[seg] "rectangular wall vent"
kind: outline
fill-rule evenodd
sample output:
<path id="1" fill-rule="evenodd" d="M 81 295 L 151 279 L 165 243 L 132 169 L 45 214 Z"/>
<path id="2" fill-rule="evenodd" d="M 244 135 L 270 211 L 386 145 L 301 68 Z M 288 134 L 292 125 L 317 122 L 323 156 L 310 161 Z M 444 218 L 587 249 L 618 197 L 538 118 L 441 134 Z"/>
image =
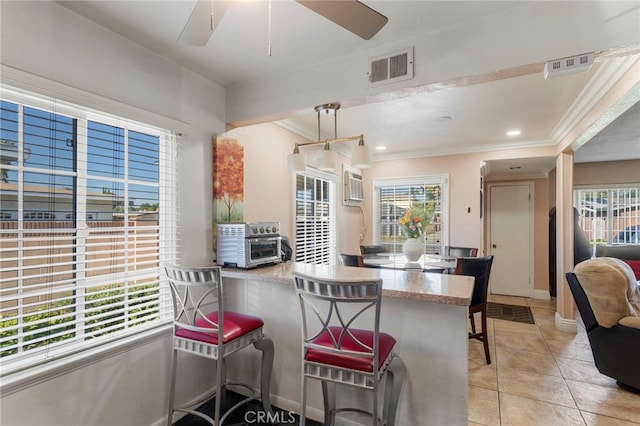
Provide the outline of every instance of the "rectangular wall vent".
<path id="1" fill-rule="evenodd" d="M 377 60 L 371 62 L 371 71 L 369 77 L 370 83 L 375 83 L 380 81 L 389 80 L 389 58 L 384 58 Z"/>
<path id="2" fill-rule="evenodd" d="M 399 81 L 413 79 L 413 47 L 394 52 L 376 57 L 370 59 L 370 70 L 368 73 L 370 87 L 375 87 L 379 85 L 388 84 Z"/>
<path id="3" fill-rule="evenodd" d="M 583 72 L 587 72 L 594 61 L 594 54 L 592 52 L 570 57 L 562 58 L 546 62 L 544 69 L 544 79 Z"/>

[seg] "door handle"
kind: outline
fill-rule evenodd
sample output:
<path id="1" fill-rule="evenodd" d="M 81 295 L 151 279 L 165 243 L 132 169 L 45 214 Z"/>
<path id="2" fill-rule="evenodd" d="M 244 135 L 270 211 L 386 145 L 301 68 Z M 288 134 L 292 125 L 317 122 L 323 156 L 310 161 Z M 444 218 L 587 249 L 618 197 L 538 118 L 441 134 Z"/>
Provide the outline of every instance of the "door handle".
<path id="1" fill-rule="evenodd" d="M 497 248 L 497 245 L 496 244 L 492 244 L 492 248 L 495 248 L 493 249 Z"/>

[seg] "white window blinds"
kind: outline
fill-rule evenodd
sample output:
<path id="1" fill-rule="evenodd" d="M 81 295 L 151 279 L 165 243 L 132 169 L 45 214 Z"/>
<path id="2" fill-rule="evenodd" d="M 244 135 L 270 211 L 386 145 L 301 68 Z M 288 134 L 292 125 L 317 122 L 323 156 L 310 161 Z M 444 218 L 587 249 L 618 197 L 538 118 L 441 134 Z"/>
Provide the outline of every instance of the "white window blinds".
<path id="1" fill-rule="evenodd" d="M 168 131 L 66 105 L 59 107 L 53 100 L 49 109 L 20 102 L 11 101 L 1 100 L 0 135 L 0 322 L 0 362 L 4 373 L 27 367 L 155 327 L 171 319 L 170 297 L 160 271 L 160 264 L 175 260 L 177 244 L 177 206 L 176 197 L 178 148 L 176 138 Z"/>
<path id="2" fill-rule="evenodd" d="M 296 261 L 318 264 L 331 264 L 335 258 L 335 182 L 321 176 L 315 176 L 308 174 L 297 174 L 295 186 L 295 257 Z"/>
<path id="3" fill-rule="evenodd" d="M 448 226 L 447 217 L 448 180 L 446 176 L 435 175 L 431 176 L 408 178 L 378 179 L 373 182 L 374 186 L 376 204 L 374 222 L 375 226 L 374 239 L 377 243 L 385 246 L 388 252 L 402 252 L 402 245 L 407 238 L 398 222 L 408 210 L 415 208 L 419 210 L 428 212 L 430 223 L 426 229 L 423 241 L 425 245 L 424 252 L 428 254 L 443 254 Z"/>

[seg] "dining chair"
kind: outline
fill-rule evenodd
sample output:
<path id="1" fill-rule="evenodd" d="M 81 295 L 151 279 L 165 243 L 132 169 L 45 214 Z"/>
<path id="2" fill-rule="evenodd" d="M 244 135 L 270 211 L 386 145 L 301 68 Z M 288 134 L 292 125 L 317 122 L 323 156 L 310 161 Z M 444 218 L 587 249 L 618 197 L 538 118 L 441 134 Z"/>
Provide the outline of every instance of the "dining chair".
<path id="1" fill-rule="evenodd" d="M 453 246 L 445 246 L 445 255 L 455 257 L 476 257 L 478 252 L 478 248 L 467 247 Z"/>
<path id="2" fill-rule="evenodd" d="M 347 266 L 364 267 L 363 255 L 348 254 L 342 253 L 339 255 L 343 266 Z"/>
<path id="3" fill-rule="evenodd" d="M 360 249 L 362 256 L 367 257 L 372 256 L 376 256 L 380 253 L 386 253 L 389 251 L 388 250 L 385 246 L 380 244 L 375 244 L 377 245 L 360 245 Z"/>
<path id="4" fill-rule="evenodd" d="M 445 246 L 444 255 L 457 258 L 462 257 L 476 257 L 478 252 L 477 248 L 466 247 L 454 246 Z M 444 273 L 451 274 L 455 274 L 455 268 L 448 268 L 443 271 Z"/>
<path id="5" fill-rule="evenodd" d="M 346 411 L 370 414 L 373 425 L 394 426 L 400 392 L 406 373 L 405 365 L 394 352 L 396 341 L 391 335 L 380 331 L 380 322 L 382 279 L 360 280 L 355 281 L 323 279 L 295 271 L 293 275 L 302 317 L 302 388 L 300 418 L 300 426 L 305 426 L 307 379 L 321 380 L 324 408 L 324 425 L 334 425 L 336 414 Z M 336 406 L 335 385 L 345 385 L 366 390 L 371 393 L 371 412 L 359 407 Z M 382 418 L 380 418 L 378 394 L 383 388 L 384 392 L 382 400 Z"/>
<path id="6" fill-rule="evenodd" d="M 468 333 L 469 339 L 476 339 L 483 342 L 485 355 L 487 364 L 491 364 L 491 358 L 488 344 L 487 321 L 487 303 L 488 287 L 491 268 L 494 255 L 482 257 L 458 257 L 456 264 L 455 274 L 471 276 L 475 277 L 472 297 L 468 312 L 471 328 L 471 332 Z M 481 313 L 481 331 L 476 331 L 475 318 L 476 313 Z"/>
<path id="7" fill-rule="evenodd" d="M 225 299 L 219 266 L 193 268 L 168 265 L 164 268 L 170 286 L 173 304 L 174 318 L 173 355 L 169 399 L 169 409 L 167 425 L 171 426 L 174 411 L 184 412 L 200 417 L 214 426 L 218 426 L 237 408 L 252 400 L 261 400 L 263 409 L 267 415 L 273 415 L 270 399 L 270 385 L 272 368 L 274 357 L 274 346 L 272 340 L 263 334 L 264 321 L 256 316 L 224 310 Z M 174 408 L 177 368 L 177 356 L 179 351 L 215 360 L 216 364 L 215 386 L 212 391 L 196 401 Z M 226 381 L 226 357 L 251 344 L 262 352 L 261 365 L 260 392 L 246 384 Z M 243 399 L 229 409 L 221 417 L 221 409 L 227 386 L 231 385 L 242 387 L 250 392 L 251 396 Z M 215 397 L 213 418 L 197 410 L 198 405 Z"/>

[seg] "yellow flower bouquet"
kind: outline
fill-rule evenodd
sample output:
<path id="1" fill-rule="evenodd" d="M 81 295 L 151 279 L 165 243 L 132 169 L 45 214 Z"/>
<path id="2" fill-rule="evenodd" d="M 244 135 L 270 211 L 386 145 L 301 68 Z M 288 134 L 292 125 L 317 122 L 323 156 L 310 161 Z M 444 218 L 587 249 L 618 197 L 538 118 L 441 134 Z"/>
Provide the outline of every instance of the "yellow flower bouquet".
<path id="1" fill-rule="evenodd" d="M 415 207 L 407 210 L 404 216 L 400 218 L 399 222 L 398 222 L 404 232 L 408 238 L 418 238 L 422 236 L 430 223 L 430 215 L 424 208 Z"/>

